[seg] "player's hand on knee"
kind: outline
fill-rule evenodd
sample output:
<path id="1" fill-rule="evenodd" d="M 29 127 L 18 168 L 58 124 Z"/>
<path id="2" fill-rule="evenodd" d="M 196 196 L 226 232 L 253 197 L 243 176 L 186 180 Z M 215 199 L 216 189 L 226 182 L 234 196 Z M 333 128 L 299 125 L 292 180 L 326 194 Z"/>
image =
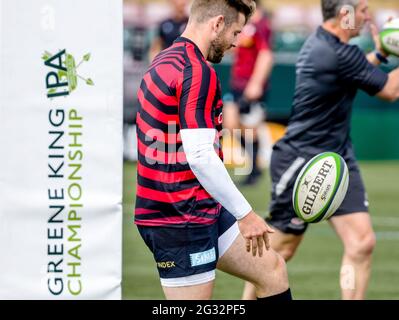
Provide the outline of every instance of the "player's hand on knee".
<path id="1" fill-rule="evenodd" d="M 244 238 L 246 242 L 246 249 L 248 253 L 252 251 L 252 255 L 256 256 L 258 252 L 260 258 L 263 254 L 263 249 L 265 245 L 266 250 L 269 250 L 270 244 L 269 233 L 274 233 L 274 230 L 259 216 L 253 211 L 252 211 L 242 219 L 238 221 L 240 231 Z"/>

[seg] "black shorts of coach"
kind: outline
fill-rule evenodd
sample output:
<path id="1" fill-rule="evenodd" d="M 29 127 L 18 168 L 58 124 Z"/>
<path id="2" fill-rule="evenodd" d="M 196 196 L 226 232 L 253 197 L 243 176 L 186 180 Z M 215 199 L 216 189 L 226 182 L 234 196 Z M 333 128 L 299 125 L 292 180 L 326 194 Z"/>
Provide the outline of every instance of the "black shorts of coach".
<path id="1" fill-rule="evenodd" d="M 237 104 L 239 111 L 240 115 L 246 115 L 252 113 L 257 110 L 255 110 L 255 109 L 260 107 L 265 113 L 266 111 L 266 102 L 268 97 L 268 93 L 266 90 L 260 98 L 252 101 L 248 101 L 244 96 L 242 91 L 233 89 L 230 93 L 232 97 L 232 100 Z"/>

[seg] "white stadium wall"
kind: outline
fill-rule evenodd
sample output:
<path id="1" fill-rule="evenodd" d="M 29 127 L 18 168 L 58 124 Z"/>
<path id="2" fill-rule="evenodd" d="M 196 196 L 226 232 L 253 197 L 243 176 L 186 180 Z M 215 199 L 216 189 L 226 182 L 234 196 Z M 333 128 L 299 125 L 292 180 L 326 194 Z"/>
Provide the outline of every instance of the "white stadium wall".
<path id="1" fill-rule="evenodd" d="M 122 0 L 0 0 L 0 7 L 0 262 L 0 299 L 121 299 L 122 242 L 122 12 Z"/>

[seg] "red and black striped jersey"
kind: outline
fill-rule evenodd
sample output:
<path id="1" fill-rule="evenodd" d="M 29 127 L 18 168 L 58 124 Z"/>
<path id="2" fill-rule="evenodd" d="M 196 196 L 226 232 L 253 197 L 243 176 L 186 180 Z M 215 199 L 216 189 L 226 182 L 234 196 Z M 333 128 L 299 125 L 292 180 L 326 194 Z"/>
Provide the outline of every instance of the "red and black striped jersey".
<path id="1" fill-rule="evenodd" d="M 172 46 L 158 54 L 143 77 L 138 93 L 138 97 L 140 105 L 137 115 L 138 159 L 137 182 L 137 189 L 135 211 L 135 224 L 145 226 L 196 227 L 211 224 L 215 222 L 219 215 L 221 206 L 218 202 L 211 197 L 201 185 L 187 163 L 179 133 L 181 129 L 214 128 L 218 131 L 214 146 L 221 159 L 222 155 L 220 136 L 222 128 L 222 106 L 220 82 L 215 71 L 206 61 L 198 47 L 188 39 L 181 37 L 176 40 Z"/>

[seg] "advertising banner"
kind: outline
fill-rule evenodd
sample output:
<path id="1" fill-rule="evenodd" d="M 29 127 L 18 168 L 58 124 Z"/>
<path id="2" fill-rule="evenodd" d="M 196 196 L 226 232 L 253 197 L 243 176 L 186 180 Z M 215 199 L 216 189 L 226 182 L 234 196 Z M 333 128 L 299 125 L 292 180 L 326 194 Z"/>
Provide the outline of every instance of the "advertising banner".
<path id="1" fill-rule="evenodd" d="M 122 229 L 122 0 L 0 0 L 0 241 L 1 258 L 0 269 L 0 299 L 121 299 Z"/>

